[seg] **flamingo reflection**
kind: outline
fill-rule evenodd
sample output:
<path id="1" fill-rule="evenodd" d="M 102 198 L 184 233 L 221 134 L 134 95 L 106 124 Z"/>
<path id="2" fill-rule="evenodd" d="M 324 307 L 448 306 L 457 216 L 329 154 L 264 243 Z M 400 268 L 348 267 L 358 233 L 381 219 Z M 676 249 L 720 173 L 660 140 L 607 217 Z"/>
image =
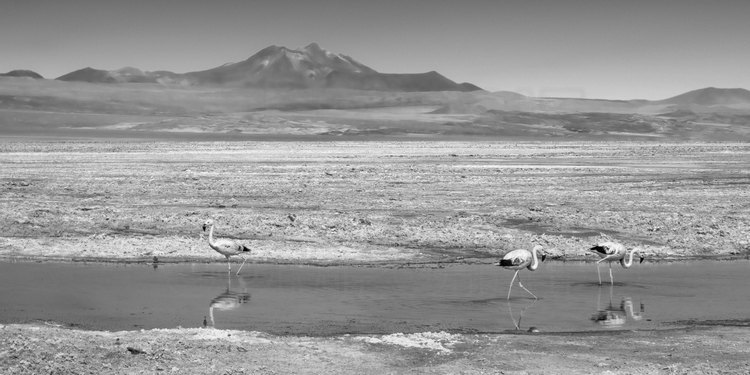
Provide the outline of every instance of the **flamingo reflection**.
<path id="1" fill-rule="evenodd" d="M 247 292 L 247 288 L 244 287 L 242 292 L 231 290 L 231 280 L 228 276 L 227 281 L 227 287 L 225 291 L 211 300 L 209 311 L 210 324 L 213 328 L 215 325 L 214 310 L 225 311 L 233 310 L 249 302 L 251 295 Z M 242 284 L 242 279 L 239 280 Z"/>
<path id="2" fill-rule="evenodd" d="M 610 291 L 609 302 L 607 306 L 601 308 L 601 288 L 597 297 L 597 311 L 591 316 L 591 320 L 605 327 L 612 328 L 621 326 L 630 321 L 639 321 L 643 319 L 643 314 L 645 310 L 645 306 L 641 302 L 639 311 L 635 312 L 631 297 L 622 297 L 619 306 L 615 306 L 613 302 L 613 287 L 610 285 Z"/>
<path id="3" fill-rule="evenodd" d="M 521 321 L 527 309 L 534 305 L 538 300 L 532 300 L 531 303 L 527 304 L 520 310 L 519 315 L 517 321 L 514 317 L 512 307 L 510 302 L 507 303 L 509 314 L 514 325 L 516 331 L 522 331 L 521 325 Z M 525 331 L 533 333 L 535 332 L 539 332 L 537 328 L 532 326 Z"/>

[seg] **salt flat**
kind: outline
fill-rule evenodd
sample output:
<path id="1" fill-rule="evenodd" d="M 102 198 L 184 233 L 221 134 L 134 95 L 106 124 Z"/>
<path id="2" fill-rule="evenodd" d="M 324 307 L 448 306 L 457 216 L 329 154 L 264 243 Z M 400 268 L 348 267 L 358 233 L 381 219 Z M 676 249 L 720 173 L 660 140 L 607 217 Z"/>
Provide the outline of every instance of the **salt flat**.
<path id="1" fill-rule="evenodd" d="M 7 224 L 0 247 L 3 257 L 110 258 L 144 259 L 155 256 L 178 259 L 215 257 L 200 239 L 199 223 L 212 216 L 222 235 L 245 241 L 255 249 L 255 260 L 271 262 L 290 261 L 309 263 L 356 263 L 446 260 L 459 258 L 490 259 L 514 248 L 540 243 L 556 258 L 585 259 L 587 245 L 602 239 L 601 235 L 570 236 L 569 233 L 606 233 L 630 245 L 644 245 L 651 257 L 740 256 L 748 252 L 750 209 L 746 186 L 750 181 L 750 148 L 745 144 L 563 143 L 558 144 L 487 142 L 192 142 L 103 141 L 31 142 L 0 143 L 2 218 Z"/>

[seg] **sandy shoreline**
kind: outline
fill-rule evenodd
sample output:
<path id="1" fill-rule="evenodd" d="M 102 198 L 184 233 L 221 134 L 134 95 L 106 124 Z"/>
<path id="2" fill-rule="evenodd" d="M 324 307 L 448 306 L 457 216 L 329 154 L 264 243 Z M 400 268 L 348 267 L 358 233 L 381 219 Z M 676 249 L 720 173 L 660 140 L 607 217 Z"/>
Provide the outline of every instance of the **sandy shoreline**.
<path id="1" fill-rule="evenodd" d="M 497 258 L 493 257 L 481 258 L 464 258 L 436 260 L 432 259 L 409 259 L 396 261 L 392 260 L 361 260 L 319 259 L 312 260 L 302 259 L 269 259 L 259 260 L 248 256 L 247 265 L 254 264 L 293 265 L 321 267 L 366 267 L 405 268 L 434 267 L 451 264 L 485 265 L 497 263 Z M 200 263 L 217 264 L 226 264 L 226 259 L 214 256 L 194 257 L 145 257 L 122 258 L 118 257 L 67 257 L 36 255 L 26 255 L 22 256 L 10 254 L 0 256 L 0 261 L 7 262 L 23 262 L 82 263 L 125 264 L 138 264 L 155 265 Z M 647 261 L 653 263 L 664 263 L 702 261 L 728 261 L 750 259 L 749 255 L 739 254 L 719 255 L 681 256 L 652 258 Z M 593 263 L 600 259 L 589 256 L 582 257 L 571 257 L 563 259 L 547 259 L 544 263 L 555 262 L 582 262 Z M 230 260 L 234 267 L 242 263 L 242 259 L 235 257 Z"/>

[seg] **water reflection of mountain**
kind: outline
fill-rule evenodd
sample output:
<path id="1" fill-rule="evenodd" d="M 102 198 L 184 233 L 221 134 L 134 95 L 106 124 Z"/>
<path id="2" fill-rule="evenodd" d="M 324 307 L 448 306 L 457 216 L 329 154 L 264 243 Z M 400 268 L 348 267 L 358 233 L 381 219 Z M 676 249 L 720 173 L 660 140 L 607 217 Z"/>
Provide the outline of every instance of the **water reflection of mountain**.
<path id="1" fill-rule="evenodd" d="M 227 311 L 234 310 L 249 302 L 251 297 L 250 293 L 247 292 L 247 288 L 243 286 L 242 291 L 234 291 L 231 287 L 231 280 L 228 276 L 226 290 L 211 300 L 209 311 L 210 322 L 211 326 L 215 326 L 214 310 L 223 311 Z"/>
<path id="2" fill-rule="evenodd" d="M 609 287 L 609 301 L 606 306 L 602 306 L 601 301 L 601 287 L 597 299 L 597 311 L 591 316 L 591 320 L 602 326 L 610 328 L 620 327 L 629 322 L 639 321 L 643 319 L 643 315 L 645 311 L 645 305 L 641 302 L 639 311 L 634 311 L 634 305 L 630 297 L 622 297 L 618 306 L 613 303 L 613 286 Z"/>

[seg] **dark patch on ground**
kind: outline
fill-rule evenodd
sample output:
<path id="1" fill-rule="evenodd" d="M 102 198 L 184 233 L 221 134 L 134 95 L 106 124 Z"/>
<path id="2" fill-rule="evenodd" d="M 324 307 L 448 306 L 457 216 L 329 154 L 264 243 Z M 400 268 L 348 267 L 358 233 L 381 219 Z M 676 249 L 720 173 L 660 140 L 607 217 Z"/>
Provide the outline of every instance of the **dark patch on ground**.
<path id="1" fill-rule="evenodd" d="M 666 323 L 668 324 L 684 326 L 714 326 L 737 327 L 750 327 L 750 318 L 746 319 L 735 319 L 713 320 L 685 320 Z"/>

